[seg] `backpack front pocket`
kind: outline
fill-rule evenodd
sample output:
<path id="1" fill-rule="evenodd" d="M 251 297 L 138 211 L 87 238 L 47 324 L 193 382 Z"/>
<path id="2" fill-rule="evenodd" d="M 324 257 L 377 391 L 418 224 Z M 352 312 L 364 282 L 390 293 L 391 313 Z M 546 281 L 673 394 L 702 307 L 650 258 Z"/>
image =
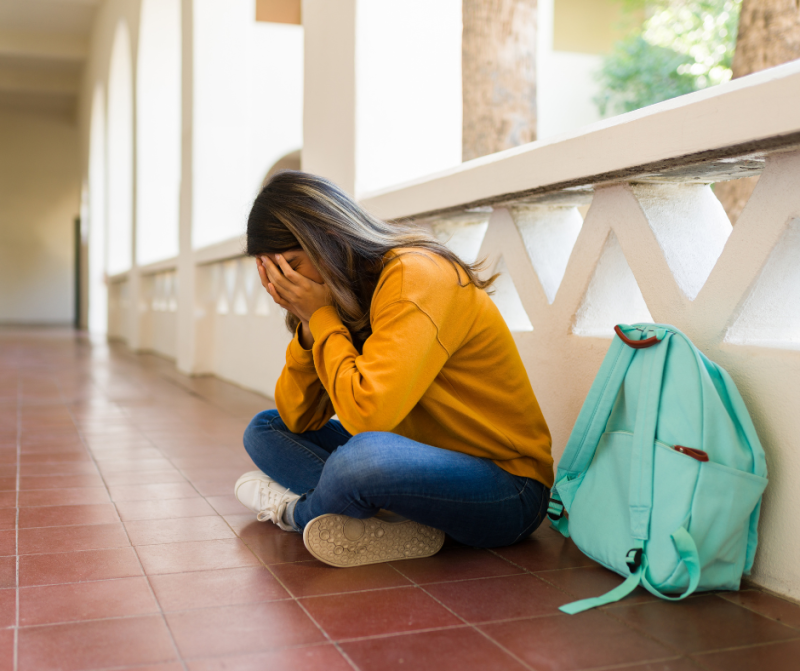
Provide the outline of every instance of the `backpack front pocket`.
<path id="1" fill-rule="evenodd" d="M 767 479 L 759 476 L 712 462 L 700 465 L 699 481 L 692 505 L 691 518 L 688 529 L 697 544 L 702 568 L 701 588 L 719 588 L 738 589 L 744 566 L 749 529 L 749 520 L 766 487 Z"/>

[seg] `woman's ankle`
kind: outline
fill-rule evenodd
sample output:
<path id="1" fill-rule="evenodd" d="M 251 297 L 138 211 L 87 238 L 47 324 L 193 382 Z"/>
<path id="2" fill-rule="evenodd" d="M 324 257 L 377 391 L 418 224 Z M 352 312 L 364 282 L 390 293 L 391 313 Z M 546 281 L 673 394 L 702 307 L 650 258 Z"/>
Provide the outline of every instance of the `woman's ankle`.
<path id="1" fill-rule="evenodd" d="M 295 523 L 294 516 L 294 511 L 297 503 L 299 499 L 296 499 L 290 502 L 289 502 L 283 512 L 282 519 L 283 522 L 291 527 L 295 531 L 301 534 L 303 530 Z"/>

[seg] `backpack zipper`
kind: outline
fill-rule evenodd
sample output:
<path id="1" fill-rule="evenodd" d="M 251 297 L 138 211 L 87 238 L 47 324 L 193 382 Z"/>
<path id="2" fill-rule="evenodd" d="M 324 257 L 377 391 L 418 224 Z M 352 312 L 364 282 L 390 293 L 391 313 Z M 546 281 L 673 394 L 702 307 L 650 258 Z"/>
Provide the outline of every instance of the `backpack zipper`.
<path id="1" fill-rule="evenodd" d="M 671 449 L 701 462 L 706 462 L 710 461 L 708 453 L 702 450 L 679 445 L 671 446 L 661 441 L 657 440 L 655 442 L 660 445 L 669 449 Z M 633 432 L 622 430 L 607 432 L 610 434 L 618 433 L 632 436 Z"/>

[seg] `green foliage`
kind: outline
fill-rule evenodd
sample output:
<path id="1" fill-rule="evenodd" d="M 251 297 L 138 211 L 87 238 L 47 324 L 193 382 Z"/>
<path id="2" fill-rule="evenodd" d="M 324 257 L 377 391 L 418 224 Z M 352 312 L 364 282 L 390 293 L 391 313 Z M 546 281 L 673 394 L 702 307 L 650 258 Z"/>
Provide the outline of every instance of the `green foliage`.
<path id="1" fill-rule="evenodd" d="M 647 8 L 649 15 L 640 32 L 617 43 L 613 51 L 605 58 L 598 76 L 603 92 L 594 99 L 602 115 L 630 111 L 726 81 L 730 78 L 741 0 L 625 0 L 626 9 L 633 10 Z"/>
<path id="2" fill-rule="evenodd" d="M 601 73 L 604 89 L 594 100 L 601 114 L 628 112 L 696 90 L 694 77 L 688 74 L 681 74 L 679 70 L 680 66 L 693 63 L 690 57 L 670 49 L 650 44 L 639 34 L 618 42 L 613 53 L 605 60 Z"/>

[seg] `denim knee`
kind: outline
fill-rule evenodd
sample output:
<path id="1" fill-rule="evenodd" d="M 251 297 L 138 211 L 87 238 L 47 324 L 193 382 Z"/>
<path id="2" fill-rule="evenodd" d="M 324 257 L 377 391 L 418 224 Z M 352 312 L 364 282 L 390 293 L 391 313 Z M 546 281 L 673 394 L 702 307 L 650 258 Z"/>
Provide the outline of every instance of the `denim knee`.
<path id="1" fill-rule="evenodd" d="M 363 486 L 372 485 L 384 481 L 386 475 L 394 470 L 390 463 L 391 456 L 377 444 L 384 434 L 380 432 L 366 432 L 355 435 L 334 452 L 326 465 L 326 474 L 330 477 L 335 477 L 338 481 L 345 483 L 355 491 L 359 491 Z"/>
<path id="2" fill-rule="evenodd" d="M 276 427 L 274 423 L 278 422 L 283 426 L 278 410 L 273 409 L 260 412 L 253 418 L 247 427 L 243 435 L 243 443 L 246 450 L 250 456 L 258 443 L 264 440 L 265 436 L 270 433 L 281 427 Z"/>

